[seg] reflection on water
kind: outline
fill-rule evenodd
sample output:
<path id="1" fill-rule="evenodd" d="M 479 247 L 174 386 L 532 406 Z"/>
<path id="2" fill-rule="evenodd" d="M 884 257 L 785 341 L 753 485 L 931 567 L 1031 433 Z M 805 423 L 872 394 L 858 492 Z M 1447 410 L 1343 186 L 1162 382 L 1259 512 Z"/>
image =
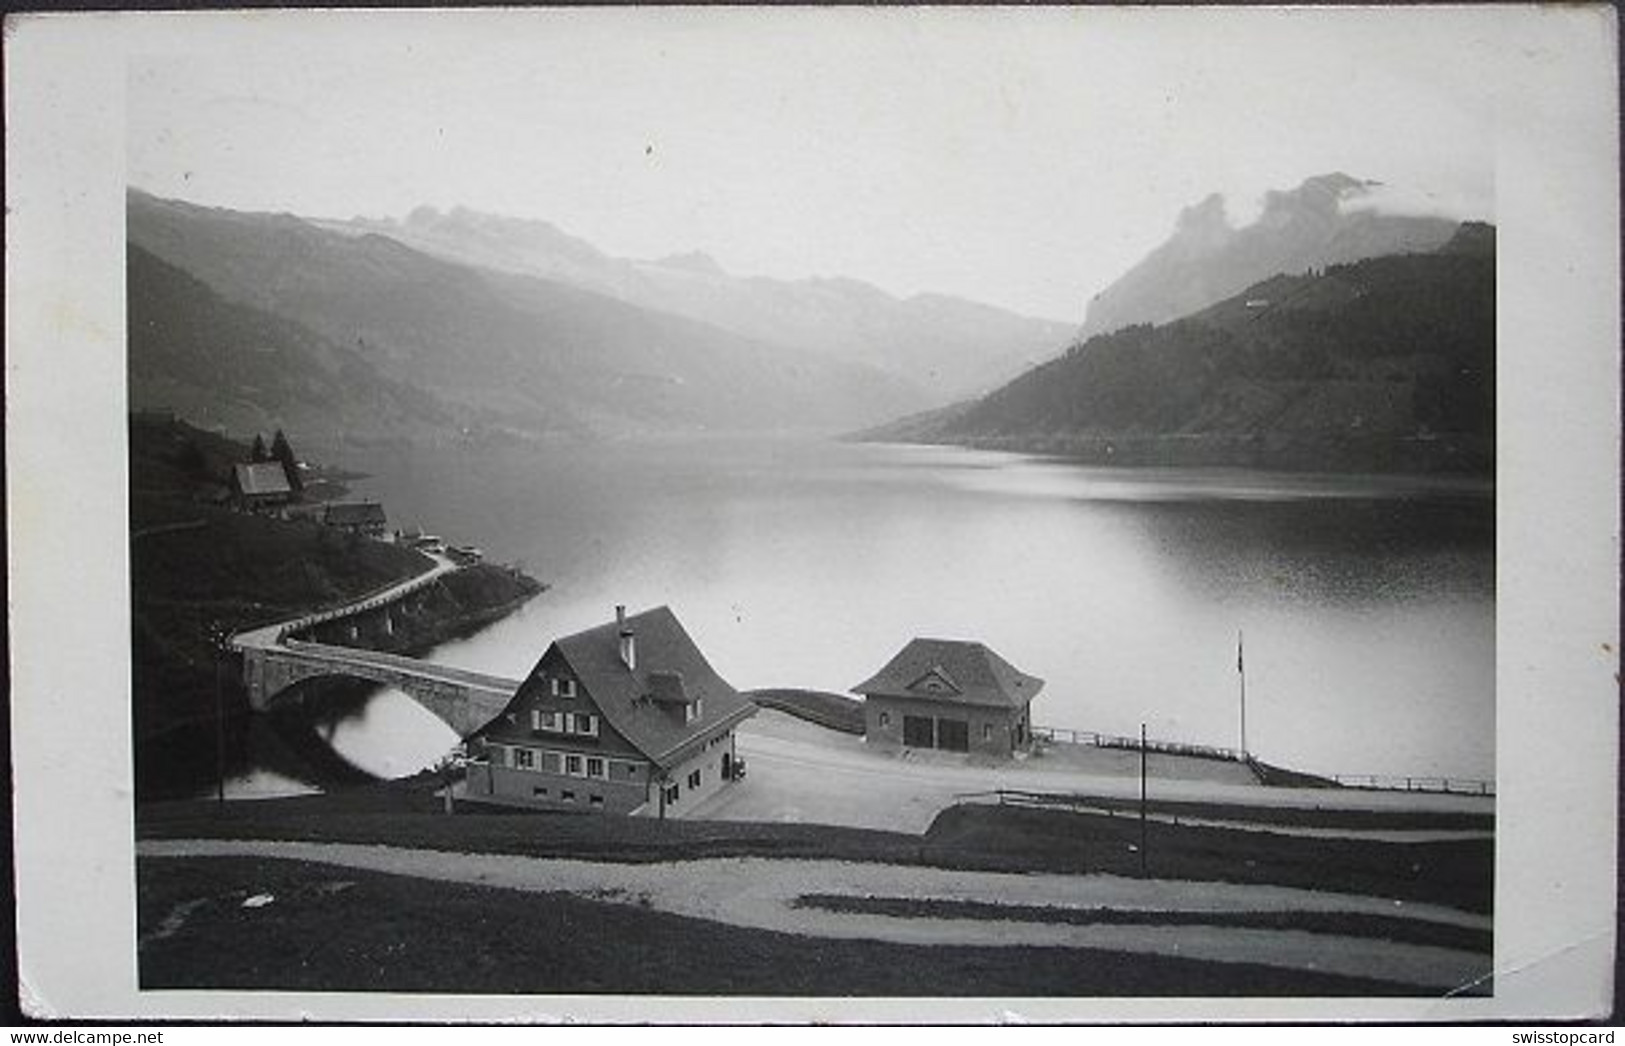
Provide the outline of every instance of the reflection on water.
<path id="1" fill-rule="evenodd" d="M 1112 470 L 964 449 L 717 438 L 400 454 L 344 452 L 344 460 L 374 475 L 358 492 L 384 499 L 394 525 L 420 525 L 518 562 L 554 587 L 515 616 L 434 654 L 437 659 L 497 674 L 523 675 L 553 637 L 606 621 L 614 604 L 671 605 L 720 671 L 739 687 L 790 685 L 846 691 L 915 635 L 976 638 L 1049 683 L 1033 707 L 1037 723 L 1133 734 L 1144 721 L 1152 734 L 1223 746 L 1237 743 L 1236 633 L 1246 630 L 1249 747 L 1269 761 L 1323 771 L 1491 777 L 1494 768 L 1494 500 L 1480 483 L 1409 478 L 1294 476 L 1225 470 Z M 399 694 L 366 703 L 328 724 L 343 759 L 379 774 L 412 773 L 446 748 L 450 732 Z"/>

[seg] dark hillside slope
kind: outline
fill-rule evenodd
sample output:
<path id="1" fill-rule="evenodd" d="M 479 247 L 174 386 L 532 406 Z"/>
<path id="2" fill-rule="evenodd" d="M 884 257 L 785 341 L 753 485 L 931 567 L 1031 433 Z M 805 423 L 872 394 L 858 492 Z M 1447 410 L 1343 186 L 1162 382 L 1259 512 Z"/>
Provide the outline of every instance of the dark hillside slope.
<path id="1" fill-rule="evenodd" d="M 1089 460 L 1128 464 L 1215 464 L 1339 470 L 1490 470 L 1494 450 L 1495 264 L 1479 230 L 1472 249 L 1371 259 L 1300 276 L 1276 276 L 1206 310 L 1163 326 L 1138 325 L 1090 339 L 976 402 L 873 430 L 868 438 L 951 443 L 1076 455 Z"/>
<path id="2" fill-rule="evenodd" d="M 481 270 L 431 257 L 380 235 L 342 236 L 288 215 L 244 214 L 129 193 L 127 223 L 129 241 L 203 281 L 227 300 L 285 317 L 354 352 L 386 378 L 435 394 L 462 427 L 491 426 L 528 432 L 835 427 L 857 424 L 916 406 L 921 400 L 903 382 L 869 368 L 768 345 L 692 320 L 648 310 L 554 282 Z"/>
<path id="3" fill-rule="evenodd" d="M 127 251 L 128 374 L 130 404 L 134 409 L 167 408 L 205 424 L 235 431 L 268 431 L 282 426 L 311 435 L 335 436 L 357 422 L 378 433 L 449 424 L 449 418 L 430 394 L 387 378 L 353 349 L 342 347 L 298 324 L 268 312 L 227 301 L 201 281 L 133 245 Z"/>

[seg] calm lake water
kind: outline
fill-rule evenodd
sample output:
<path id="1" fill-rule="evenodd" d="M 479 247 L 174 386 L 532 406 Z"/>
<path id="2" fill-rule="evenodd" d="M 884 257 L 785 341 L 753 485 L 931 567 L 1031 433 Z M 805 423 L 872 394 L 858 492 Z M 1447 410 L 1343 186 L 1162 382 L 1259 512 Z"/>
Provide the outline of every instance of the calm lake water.
<path id="1" fill-rule="evenodd" d="M 1234 747 L 1238 740 L 1237 632 L 1245 631 L 1248 747 L 1267 762 L 1319 772 L 1494 777 L 1494 503 L 1487 487 L 1448 480 L 1304 476 L 1237 471 L 1093 468 L 1015 455 L 950 448 L 856 445 L 801 438 L 717 438 L 404 453 L 345 451 L 339 461 L 372 474 L 355 492 L 384 499 L 393 525 L 416 525 L 523 566 L 553 587 L 515 616 L 432 655 L 439 661 L 519 677 L 555 637 L 606 621 L 620 602 L 636 610 L 669 603 L 719 671 L 737 687 L 797 686 L 843 691 L 870 675 L 913 635 L 977 639 L 1048 684 L 1032 706 L 1037 724 L 1131 734 Z M 454 736 L 402 694 L 385 692 L 318 727 L 349 762 L 381 776 L 410 773 L 440 756 Z M 262 777 L 239 781 L 240 793 L 268 786 Z"/>

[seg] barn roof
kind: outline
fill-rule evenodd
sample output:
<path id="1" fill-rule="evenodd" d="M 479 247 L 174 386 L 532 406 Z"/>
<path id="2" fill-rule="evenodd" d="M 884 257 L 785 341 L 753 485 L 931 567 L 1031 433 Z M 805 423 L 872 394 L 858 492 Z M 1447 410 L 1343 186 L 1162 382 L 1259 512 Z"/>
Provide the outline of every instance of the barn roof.
<path id="1" fill-rule="evenodd" d="M 620 625 L 614 621 L 558 640 L 553 644 L 608 723 L 653 762 L 665 768 L 680 762 L 691 745 L 756 713 L 756 706 L 737 692 L 710 665 L 668 606 L 626 617 L 624 627 L 634 633 L 636 670 L 627 668 L 620 655 Z M 700 699 L 701 715 L 686 724 L 681 709 L 686 700 Z"/>
<path id="2" fill-rule="evenodd" d="M 1023 707 L 1045 686 L 1042 679 L 1021 672 L 980 642 L 924 638 L 913 639 L 873 677 L 851 688 L 853 692 L 868 696 L 915 698 L 983 706 Z"/>
<path id="3" fill-rule="evenodd" d="M 244 496 L 281 494 L 287 495 L 292 493 L 284 468 L 280 462 L 234 464 L 234 477 L 237 488 Z"/>

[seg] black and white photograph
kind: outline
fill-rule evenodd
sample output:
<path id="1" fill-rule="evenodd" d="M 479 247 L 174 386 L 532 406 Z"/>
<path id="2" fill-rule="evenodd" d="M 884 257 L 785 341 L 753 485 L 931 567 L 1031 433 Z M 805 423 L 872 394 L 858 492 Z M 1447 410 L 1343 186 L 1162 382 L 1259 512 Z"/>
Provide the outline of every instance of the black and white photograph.
<path id="1" fill-rule="evenodd" d="M 20 975 L 40 1014 L 262 1015 L 693 1019 L 672 1000 L 782 1020 L 1076 1020 L 1159 999 L 1182 1016 L 1417 1019 L 1607 1012 L 1612 948 L 1612 785 L 1617 731 L 1618 203 L 1613 127 L 1613 14 L 1578 8 L 622 8 L 117 15 L 93 47 L 72 15 L 8 25 L 8 88 L 34 74 L 43 113 L 71 94 L 32 54 L 109 55 L 87 126 L 114 128 L 95 204 L 37 205 L 80 156 L 33 122 L 13 127 L 7 182 L 21 237 L 94 230 L 98 313 L 36 288 L 76 284 L 56 246 L 31 284 L 8 251 L 8 421 L 18 852 L 87 859 L 125 915 L 100 929 L 128 969 L 104 1002 L 60 986 L 63 957 L 34 953 L 29 872 L 18 878 Z M 46 841 L 76 795 L 103 805 L 112 843 Z M 77 655 L 72 607 L 18 620 L 45 588 L 106 617 Z M 99 719 L 120 725 L 77 756 L 73 734 Z M 95 516 L 87 538 L 50 521 Z"/>

